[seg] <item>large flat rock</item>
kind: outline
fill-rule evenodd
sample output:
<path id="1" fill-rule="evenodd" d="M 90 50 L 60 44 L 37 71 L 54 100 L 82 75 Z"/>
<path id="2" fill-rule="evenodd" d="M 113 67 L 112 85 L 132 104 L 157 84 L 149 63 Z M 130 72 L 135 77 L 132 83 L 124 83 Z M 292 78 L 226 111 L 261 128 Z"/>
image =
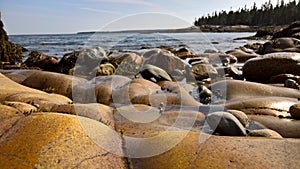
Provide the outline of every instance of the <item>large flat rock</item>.
<path id="1" fill-rule="evenodd" d="M 45 114 L 36 114 L 21 118 L 10 128 L 4 133 L 0 139 L 0 166 L 3 168 L 104 168 L 125 168 L 125 163 L 122 157 L 113 154 L 97 145 L 86 133 L 87 128 L 83 129 L 82 124 L 83 122 L 90 123 L 95 123 L 96 121 L 75 116 L 52 113 Z M 108 133 L 109 127 L 98 122 L 99 124 L 97 127 L 99 133 L 104 137 L 109 137 Z M 119 143 L 110 142 L 110 146 L 121 147 Z"/>
<path id="2" fill-rule="evenodd" d="M 298 168 L 300 164 L 299 158 L 300 156 L 300 140 L 296 139 L 278 139 L 235 137 L 230 137 L 212 136 L 207 138 L 205 135 L 198 132 L 190 132 L 181 142 L 168 151 L 152 157 L 144 158 L 138 158 L 132 159 L 132 166 L 135 168 L 167 168 L 242 168 L 286 168 Z M 168 133 L 168 137 L 162 137 L 157 143 L 157 147 L 163 147 L 169 144 L 168 142 L 184 133 L 176 131 Z"/>

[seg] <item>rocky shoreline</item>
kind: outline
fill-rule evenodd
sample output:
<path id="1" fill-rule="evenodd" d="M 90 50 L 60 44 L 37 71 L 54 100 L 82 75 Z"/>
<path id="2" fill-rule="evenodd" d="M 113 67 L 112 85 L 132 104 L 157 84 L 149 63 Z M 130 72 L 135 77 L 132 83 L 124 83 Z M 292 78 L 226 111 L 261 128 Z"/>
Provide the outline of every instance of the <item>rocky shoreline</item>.
<path id="1" fill-rule="evenodd" d="M 262 44 L 257 43 L 243 46 L 226 52 L 210 50 L 196 54 L 186 47 L 175 49 L 166 45 L 151 49 L 143 49 L 132 52 L 120 52 L 104 51 L 100 48 L 84 49 L 67 54 L 60 60 L 53 56 L 48 56 L 38 51 L 31 51 L 27 60 L 20 65 L 21 69 L 0 69 L 0 166 L 4 168 L 203 168 L 294 168 L 300 167 L 300 102 L 300 41 L 298 37 L 300 26 L 294 23 L 278 32 L 259 37 L 271 36 L 270 41 Z M 10 62 L 19 61 L 17 52 L 10 55 L 4 53 L 1 62 Z M 3 43 L 9 43 L 8 39 L 4 37 Z M 1 48 L 2 52 L 8 50 Z"/>

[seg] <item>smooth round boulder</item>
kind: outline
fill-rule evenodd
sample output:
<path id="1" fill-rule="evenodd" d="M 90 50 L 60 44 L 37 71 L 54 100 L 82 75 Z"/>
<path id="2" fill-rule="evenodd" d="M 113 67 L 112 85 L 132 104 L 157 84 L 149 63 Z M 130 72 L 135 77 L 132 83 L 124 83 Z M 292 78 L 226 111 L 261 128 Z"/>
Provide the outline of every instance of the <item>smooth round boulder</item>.
<path id="1" fill-rule="evenodd" d="M 89 83 L 84 83 L 74 86 L 73 89 L 72 98 L 75 103 L 99 103 L 107 105 L 110 105 L 112 102 L 112 87 L 111 85 L 101 84 L 97 85 Z"/>
<path id="2" fill-rule="evenodd" d="M 182 70 L 175 69 L 174 71 L 170 72 L 170 74 L 175 80 L 176 81 L 182 81 L 185 77 L 185 71 L 180 71 Z"/>
<path id="3" fill-rule="evenodd" d="M 169 73 L 175 70 L 175 69 L 184 70 L 185 68 L 185 63 L 179 58 L 172 53 L 168 51 L 161 49 L 154 49 L 144 53 L 143 56 L 144 64 L 150 64 L 160 68 L 164 70 Z"/>
<path id="4" fill-rule="evenodd" d="M 291 106 L 298 102 L 296 99 L 289 98 L 283 97 L 252 97 L 248 98 L 244 98 L 240 100 L 227 101 L 225 105 L 226 108 L 231 109 L 238 110 L 242 111 L 248 115 L 252 114 L 261 115 L 277 116 L 288 117 L 290 116 L 288 112 L 290 107 Z"/>
<path id="5" fill-rule="evenodd" d="M 80 53 L 79 51 L 75 51 L 73 52 L 64 54 L 64 55 L 59 62 L 59 72 L 66 74 L 69 74 L 70 70 L 74 68 L 76 64 L 77 59 Z"/>
<path id="6" fill-rule="evenodd" d="M 84 48 L 79 51 L 76 63 L 76 65 L 81 66 L 87 67 L 89 69 L 87 70 L 92 70 L 100 64 L 102 60 L 107 58 L 106 52 L 100 47 L 96 47 L 94 48 Z"/>
<path id="7" fill-rule="evenodd" d="M 46 55 L 43 53 L 39 51 L 34 51 L 30 52 L 29 56 L 24 63 L 27 67 L 37 67 L 43 70 L 48 71 L 55 71 L 55 73 L 58 69 L 58 58 L 51 56 Z"/>
<path id="8" fill-rule="evenodd" d="M 110 60 L 114 60 L 115 58 L 121 60 L 120 64 L 119 62 L 116 71 L 115 75 L 121 75 L 129 77 L 133 77 L 139 70 L 143 63 L 143 57 L 135 53 L 128 53 L 122 54 L 124 53 L 118 54 L 115 55 L 114 53 L 109 56 L 108 56 Z M 111 58 L 112 57 L 114 58 Z"/>
<path id="9" fill-rule="evenodd" d="M 161 87 L 154 83 L 145 79 L 139 78 L 135 79 L 134 79 L 129 83 L 128 83 L 121 87 L 113 91 L 112 95 L 113 103 L 122 104 L 130 104 L 131 102 L 135 97 L 147 95 L 147 96 L 154 93 L 161 91 Z"/>
<path id="10" fill-rule="evenodd" d="M 267 129 L 262 129 L 260 130 L 250 130 L 248 134 L 248 136 L 261 137 L 275 138 L 279 139 L 283 138 L 280 134 L 273 130 Z"/>
<path id="11" fill-rule="evenodd" d="M 219 81 L 214 83 L 209 86 L 209 89 L 212 91 L 214 95 L 216 100 L 233 100 L 242 101 L 241 99 L 252 97 L 284 97 L 297 99 L 300 98 L 300 91 L 295 89 L 291 89 L 282 87 L 277 87 L 269 85 L 258 83 L 245 81 L 237 80 L 222 80 L 224 81 Z"/>
<path id="12" fill-rule="evenodd" d="M 287 74 L 300 75 L 300 53 L 299 53 L 278 52 L 280 53 L 275 53 L 267 54 L 257 58 L 251 59 L 246 62 L 243 67 L 243 75 L 248 81 L 263 82 L 268 82 L 269 79 L 273 76 L 275 76 L 281 74 Z"/>
<path id="13" fill-rule="evenodd" d="M 296 89 L 299 89 L 299 85 L 296 81 L 296 80 L 291 79 L 287 79 L 284 84 L 284 88 L 285 87 Z"/>
<path id="14" fill-rule="evenodd" d="M 257 54 L 253 51 L 251 52 L 247 52 L 241 49 L 235 49 L 233 50 L 227 51 L 226 54 L 229 54 L 235 56 L 237 58 L 237 62 L 239 63 L 243 63 L 250 59 L 255 58 L 261 56 Z"/>
<path id="15" fill-rule="evenodd" d="M 72 98 L 72 89 L 75 85 L 87 82 L 85 79 L 73 76 L 56 73 L 43 71 L 34 71 L 34 73 L 29 76 L 22 83 L 22 85 L 41 90 L 50 93 L 54 93 L 63 95 L 69 97 L 67 98 Z"/>
<path id="16" fill-rule="evenodd" d="M 280 74 L 278 75 L 272 76 L 269 81 L 269 83 L 283 83 L 281 84 L 285 83 L 286 80 L 290 79 L 294 80 L 298 83 L 300 83 L 300 76 L 296 76 L 291 74 Z"/>
<path id="17" fill-rule="evenodd" d="M 132 159 L 131 164 L 137 168 L 159 168 L 163 169 L 176 168 L 279 168 L 285 168 L 288 166 L 292 168 L 296 168 L 300 165 L 299 158 L 299 139 L 274 139 L 264 138 L 242 137 L 231 137 L 213 136 L 197 131 L 199 132 L 191 132 L 179 143 L 170 150 L 156 156 L 145 158 L 136 158 Z M 182 131 L 173 131 L 171 136 L 164 137 L 157 141 L 156 147 L 164 147 L 178 137 Z M 146 145 L 155 141 L 151 140 L 147 140 Z M 165 133 L 161 133 L 162 137 Z"/>
<path id="18" fill-rule="evenodd" d="M 246 130 L 242 124 L 240 122 L 235 116 L 227 112 L 214 112 L 207 115 L 207 117 L 206 121 L 207 121 L 212 130 L 214 130 L 214 133 L 218 133 L 222 135 L 229 136 L 245 136 L 246 134 Z"/>
<path id="19" fill-rule="evenodd" d="M 300 121 L 300 104 L 298 103 L 293 105 L 292 105 L 289 110 L 289 114 L 290 113 L 292 118 L 295 119 L 299 119 Z"/>
<path id="20" fill-rule="evenodd" d="M 212 64 L 224 64 L 222 65 L 235 64 L 237 62 L 237 58 L 234 56 L 230 54 L 216 53 L 208 55 L 209 63 Z"/>
<path id="21" fill-rule="evenodd" d="M 37 71 L 29 70 L 0 70 L 1 73 L 10 79 L 20 84 L 30 76 L 36 72 Z"/>
<path id="22" fill-rule="evenodd" d="M 5 101 L 4 104 L 17 109 L 20 112 L 26 115 L 32 113 L 32 112 L 36 112 L 38 110 L 37 107 L 34 106 L 26 103 L 21 102 Z"/>
<path id="23" fill-rule="evenodd" d="M 189 49 L 190 48 L 184 47 L 180 47 L 182 48 L 177 49 L 174 51 L 172 52 L 181 59 L 183 59 L 183 60 L 187 58 L 192 58 L 198 55 Z"/>
<path id="24" fill-rule="evenodd" d="M 248 115 L 249 119 L 254 121 L 258 122 L 263 125 L 267 128 L 275 131 L 279 133 L 282 137 L 287 138 L 300 138 L 300 122 L 299 120 L 283 119 L 276 117 L 270 116 L 252 115 Z"/>
<path id="25" fill-rule="evenodd" d="M 114 122 L 112 108 L 108 106 L 101 104 L 93 103 L 95 104 L 65 104 L 57 105 L 53 106 L 51 110 L 49 111 L 54 112 L 68 114 L 77 115 L 82 117 L 86 117 L 103 123 L 113 128 L 114 126 Z"/>
<path id="26" fill-rule="evenodd" d="M 171 75 L 164 70 L 156 66 L 148 64 L 144 64 L 139 72 L 143 78 L 153 82 L 156 83 L 162 81 L 172 81 L 172 79 Z"/>
<path id="27" fill-rule="evenodd" d="M 110 76 L 99 76 L 94 78 L 87 82 L 87 83 L 91 84 L 100 85 L 109 85 L 111 86 L 113 90 L 117 89 L 131 82 L 131 79 L 125 76 L 117 75 L 112 75 Z"/>
<path id="28" fill-rule="evenodd" d="M 39 105 L 40 107 L 38 108 L 42 108 L 41 106 L 45 106 L 49 108 L 55 104 L 68 104 L 73 101 L 68 98 L 64 96 L 56 94 L 49 94 L 45 92 L 30 88 L 19 84 L 13 81 L 1 74 L 0 75 L 0 84 L 1 82 L 0 89 L 0 100 L 7 101 L 19 102 L 28 103 L 34 105 Z"/>
<path id="29" fill-rule="evenodd" d="M 226 111 L 229 113 L 230 113 L 236 117 L 241 123 L 245 128 L 249 123 L 249 120 L 247 115 L 243 112 L 238 110 L 232 110 L 230 109 Z"/>
<path id="30" fill-rule="evenodd" d="M 113 75 L 115 72 L 116 71 L 114 66 L 113 65 L 109 63 L 104 63 L 106 64 L 100 64 L 96 69 L 96 76 L 106 76 Z"/>
<path id="31" fill-rule="evenodd" d="M 230 77 L 237 80 L 242 80 L 244 79 L 241 72 L 235 67 L 232 65 L 230 65 L 226 67 L 222 67 L 221 70 L 218 70 L 219 74 L 225 74 L 226 77 Z"/>
<path id="32" fill-rule="evenodd" d="M 210 64 L 196 64 L 192 66 L 191 70 L 193 74 L 195 79 L 201 81 L 204 79 L 210 78 L 213 79 L 217 77 L 218 75 L 219 77 L 217 70 Z M 220 76 L 222 76 L 221 74 Z"/>
<path id="33" fill-rule="evenodd" d="M 207 104 L 211 102 L 211 98 L 213 94 L 206 86 L 203 86 L 205 85 L 201 83 L 197 83 L 198 88 L 199 98 L 201 103 Z"/>
<path id="34" fill-rule="evenodd" d="M 114 114 L 114 118 L 116 121 L 116 130 L 123 130 L 125 136 L 148 138 L 146 137 L 152 137 L 160 132 L 168 130 L 172 130 L 176 128 L 176 130 L 184 130 L 188 132 L 189 130 L 198 131 L 202 128 L 205 119 L 205 115 L 195 109 L 186 110 L 182 108 L 174 106 L 166 106 L 163 110 L 158 108 L 145 105 L 137 104 L 130 105 L 121 106 L 115 109 Z"/>
<path id="35" fill-rule="evenodd" d="M 173 82 L 166 81 L 158 83 L 161 87 L 162 90 L 156 90 L 155 92 L 149 93 L 145 93 L 144 91 L 144 95 L 137 95 L 132 99 L 132 103 L 139 104 L 145 104 L 149 105 L 156 106 L 160 105 L 162 103 L 167 106 L 168 105 L 173 105 L 188 106 L 197 107 L 202 105 L 201 103 L 197 101 L 190 95 L 188 91 L 190 87 L 191 86 L 185 85 L 183 85 L 179 83 Z"/>

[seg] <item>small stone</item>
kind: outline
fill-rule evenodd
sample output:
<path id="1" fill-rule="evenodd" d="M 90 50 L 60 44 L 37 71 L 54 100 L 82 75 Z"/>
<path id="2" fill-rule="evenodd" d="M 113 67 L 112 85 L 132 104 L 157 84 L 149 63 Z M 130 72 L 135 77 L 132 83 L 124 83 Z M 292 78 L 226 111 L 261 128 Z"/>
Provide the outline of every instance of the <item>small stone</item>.
<path id="1" fill-rule="evenodd" d="M 210 64 L 196 64 L 192 66 L 191 70 L 194 75 L 194 76 L 196 80 L 200 80 L 200 81 L 207 78 L 211 78 L 213 79 L 217 77 L 218 75 L 218 73 L 216 69 Z"/>
<path id="2" fill-rule="evenodd" d="M 140 72 L 139 72 L 142 76 L 143 78 L 151 81 L 155 83 L 161 81 L 172 81 L 172 77 L 164 70 L 160 68 L 153 65 L 147 64 L 142 67 Z"/>
<path id="3" fill-rule="evenodd" d="M 284 84 L 284 88 L 285 87 L 296 89 L 299 89 L 299 85 L 296 81 L 291 79 L 287 79 Z"/>
<path id="4" fill-rule="evenodd" d="M 116 70 L 114 66 L 113 65 L 109 63 L 104 63 L 106 64 L 100 64 L 96 70 L 96 76 L 107 76 L 112 75 L 114 74 Z"/>
<path id="5" fill-rule="evenodd" d="M 49 56 L 39 51 L 32 51 L 29 55 L 29 56 L 24 63 L 26 66 L 31 67 L 37 67 L 43 70 L 47 71 L 51 71 L 56 72 L 58 68 L 59 63 L 57 58 L 53 56 Z"/>
<path id="6" fill-rule="evenodd" d="M 238 110 L 229 110 L 226 112 L 228 112 L 235 116 L 241 123 L 245 128 L 249 123 L 249 120 L 247 115 L 243 112 Z"/>
<path id="7" fill-rule="evenodd" d="M 207 87 L 203 85 L 203 82 L 199 82 L 201 83 L 197 83 L 198 87 L 199 96 L 201 104 L 202 103 L 207 104 L 211 102 L 211 98 L 213 94 L 212 93 Z"/>

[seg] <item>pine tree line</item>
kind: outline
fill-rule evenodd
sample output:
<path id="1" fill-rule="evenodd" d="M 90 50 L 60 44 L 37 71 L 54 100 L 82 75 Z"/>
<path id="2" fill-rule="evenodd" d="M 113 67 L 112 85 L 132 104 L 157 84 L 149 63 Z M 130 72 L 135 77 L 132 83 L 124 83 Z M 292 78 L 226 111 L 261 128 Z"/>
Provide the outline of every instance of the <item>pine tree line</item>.
<path id="1" fill-rule="evenodd" d="M 249 10 L 247 7 L 241 8 L 236 11 L 231 10 L 228 12 L 224 10 L 218 13 L 215 10 L 211 15 L 203 16 L 195 19 L 194 26 L 209 25 L 243 25 L 258 26 L 285 25 L 295 21 L 300 20 L 300 0 L 299 0 L 297 4 L 296 0 L 291 1 L 288 3 L 284 3 L 284 0 L 278 1 L 275 7 L 272 4 L 270 0 L 263 4 L 260 9 L 258 9 L 255 2 L 253 6 Z"/>

